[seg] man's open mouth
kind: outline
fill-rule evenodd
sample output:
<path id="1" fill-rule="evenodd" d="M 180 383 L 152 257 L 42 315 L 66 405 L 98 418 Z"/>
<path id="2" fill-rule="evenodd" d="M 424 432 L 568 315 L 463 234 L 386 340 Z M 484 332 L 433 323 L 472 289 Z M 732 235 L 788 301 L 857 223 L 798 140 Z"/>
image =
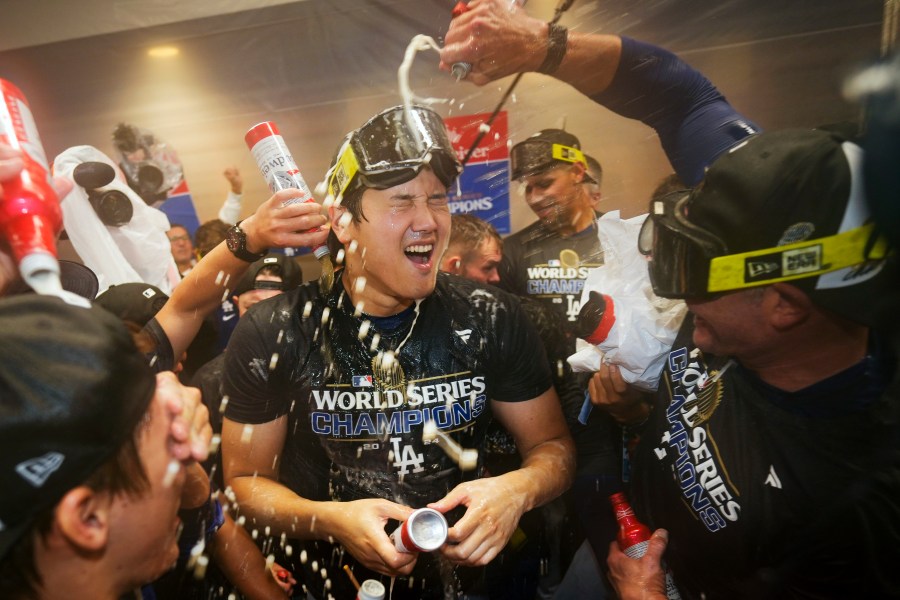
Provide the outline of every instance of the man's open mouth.
<path id="1" fill-rule="evenodd" d="M 433 253 L 434 248 L 434 244 L 420 244 L 407 247 L 404 251 L 406 256 L 413 262 L 418 264 L 425 265 L 429 264 Z"/>

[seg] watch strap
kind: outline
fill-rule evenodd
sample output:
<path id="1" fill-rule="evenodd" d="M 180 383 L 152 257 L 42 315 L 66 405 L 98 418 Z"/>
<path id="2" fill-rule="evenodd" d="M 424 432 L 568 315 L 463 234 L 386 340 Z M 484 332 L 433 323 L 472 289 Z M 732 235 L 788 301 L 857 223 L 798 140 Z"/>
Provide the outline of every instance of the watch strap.
<path id="1" fill-rule="evenodd" d="M 240 222 L 232 227 L 227 238 L 227 246 L 235 257 L 246 262 L 254 262 L 264 257 L 268 252 L 254 253 L 249 251 L 246 246 L 246 233 L 240 227 Z"/>
<path id="2" fill-rule="evenodd" d="M 552 74 L 558 69 L 567 51 L 567 33 L 568 31 L 566 27 L 555 23 L 548 23 L 548 47 L 546 56 L 543 62 L 538 69 L 538 72 L 545 74 Z"/>

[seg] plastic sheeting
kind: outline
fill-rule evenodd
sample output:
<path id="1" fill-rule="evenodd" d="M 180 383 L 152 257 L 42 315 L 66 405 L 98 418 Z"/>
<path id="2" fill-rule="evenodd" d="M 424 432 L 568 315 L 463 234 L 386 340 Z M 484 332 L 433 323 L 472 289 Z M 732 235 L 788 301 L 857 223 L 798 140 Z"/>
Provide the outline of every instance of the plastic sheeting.
<path id="1" fill-rule="evenodd" d="M 93 161 L 107 163 L 116 170 L 116 179 L 99 190 L 117 190 L 125 194 L 132 203 L 133 215 L 129 222 L 118 227 L 104 225 L 88 199 L 87 191 L 76 184 L 70 193 L 61 200 L 64 228 L 76 251 L 86 265 L 98 276 L 100 294 L 112 285 L 138 281 L 152 284 L 169 294 L 180 279 L 171 252 L 171 246 L 166 234 L 170 222 L 162 212 L 147 205 L 125 182 L 123 173 L 108 156 L 91 146 L 76 146 L 63 152 L 55 159 L 53 167 L 56 175 L 72 179 L 73 170 L 80 164 Z"/>
<path id="2" fill-rule="evenodd" d="M 576 372 L 596 372 L 604 363 L 618 366 L 624 380 L 638 389 L 651 392 L 656 389 L 666 357 L 688 309 L 683 301 L 660 298 L 653 293 L 645 257 L 638 252 L 637 238 L 646 214 L 627 220 L 620 219 L 618 210 L 603 215 L 597 222 L 599 237 L 604 254 L 604 264 L 590 271 L 586 279 L 581 302 L 585 302 L 591 290 L 606 295 L 614 305 L 615 319 L 604 340 L 594 345 L 578 340 L 578 351 L 567 359 Z"/>

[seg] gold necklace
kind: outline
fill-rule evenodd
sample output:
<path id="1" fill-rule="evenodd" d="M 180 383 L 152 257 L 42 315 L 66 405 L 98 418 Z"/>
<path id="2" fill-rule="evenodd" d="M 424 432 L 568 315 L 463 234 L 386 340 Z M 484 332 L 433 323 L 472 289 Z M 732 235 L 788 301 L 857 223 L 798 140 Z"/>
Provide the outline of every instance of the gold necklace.
<path id="1" fill-rule="evenodd" d="M 372 343 L 369 348 L 370 352 L 377 350 L 371 361 L 373 379 L 376 389 L 383 392 L 394 390 L 402 394 L 404 405 L 407 400 L 407 379 L 399 360 L 399 353 L 411 336 L 420 313 L 419 311 L 421 300 L 415 300 L 414 318 L 406 335 L 394 350 L 382 350 L 377 348 L 380 338 L 377 332 L 373 335 Z M 360 335 L 361 343 L 366 336 Z"/>

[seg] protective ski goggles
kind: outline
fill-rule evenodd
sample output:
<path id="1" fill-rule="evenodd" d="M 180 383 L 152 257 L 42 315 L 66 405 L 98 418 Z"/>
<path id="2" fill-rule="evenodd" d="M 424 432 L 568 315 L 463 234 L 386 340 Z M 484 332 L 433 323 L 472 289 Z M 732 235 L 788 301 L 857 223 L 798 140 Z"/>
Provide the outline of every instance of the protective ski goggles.
<path id="1" fill-rule="evenodd" d="M 526 140 L 512 147 L 510 155 L 511 177 L 514 181 L 540 172 L 556 166 L 561 162 L 568 163 L 580 163 L 587 168 L 587 163 L 584 153 L 576 148 L 542 140 Z M 594 181 L 585 170 L 585 182 L 594 182 Z"/>
<path id="2" fill-rule="evenodd" d="M 386 189 L 409 181 L 417 176 L 426 165 L 430 167 L 441 182 L 448 188 L 463 169 L 448 138 L 445 126 L 440 116 L 432 110 L 419 106 L 413 106 L 407 111 L 402 105 L 381 112 L 348 136 L 327 176 L 328 192 L 335 198 L 341 197 L 349 191 L 361 186 L 377 189 Z"/>
<path id="3" fill-rule="evenodd" d="M 885 259 L 890 251 L 888 244 L 871 223 L 835 235 L 736 254 L 728 254 L 726 245 L 720 238 L 690 223 L 685 216 L 690 195 L 686 192 L 675 192 L 652 202 L 651 210 L 640 231 L 638 245 L 641 253 L 650 257 L 649 273 L 654 292 L 661 297 L 686 299 L 705 298 L 718 293 L 807 278 L 867 262 Z"/>

